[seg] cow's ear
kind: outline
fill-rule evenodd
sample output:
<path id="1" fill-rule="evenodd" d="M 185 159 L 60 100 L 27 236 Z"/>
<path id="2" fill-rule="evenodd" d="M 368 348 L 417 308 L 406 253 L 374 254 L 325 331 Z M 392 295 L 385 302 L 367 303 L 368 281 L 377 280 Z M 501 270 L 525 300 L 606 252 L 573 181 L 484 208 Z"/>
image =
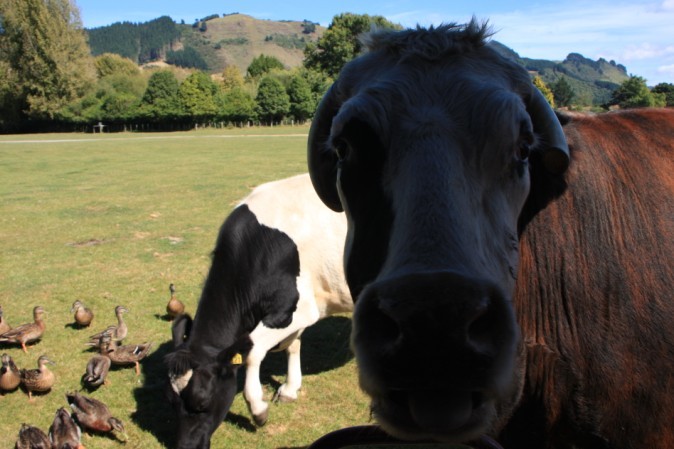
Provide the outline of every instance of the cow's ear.
<path id="1" fill-rule="evenodd" d="M 178 396 L 190 384 L 194 371 L 199 365 L 193 361 L 190 353 L 185 347 L 168 354 L 164 357 L 164 361 L 167 366 L 168 376 L 171 388 Z"/>
<path id="2" fill-rule="evenodd" d="M 227 373 L 237 369 L 244 364 L 247 356 L 253 346 L 253 343 L 248 333 L 246 333 L 237 340 L 231 347 L 220 352 L 217 357 L 219 366 L 223 367 L 225 373 Z"/>
<path id="3" fill-rule="evenodd" d="M 338 157 L 330 146 L 331 127 L 333 119 L 340 109 L 342 102 L 338 99 L 337 90 L 337 82 L 330 88 L 321 101 L 314 116 L 309 134 L 307 158 L 310 177 L 317 194 L 325 204 L 333 210 L 339 212 L 343 211 L 337 190 Z"/>
<path id="4" fill-rule="evenodd" d="M 189 337 L 191 330 L 193 320 L 189 314 L 182 314 L 175 318 L 171 326 L 173 345 L 174 343 L 174 348 L 177 348 L 185 342 L 186 342 Z"/>

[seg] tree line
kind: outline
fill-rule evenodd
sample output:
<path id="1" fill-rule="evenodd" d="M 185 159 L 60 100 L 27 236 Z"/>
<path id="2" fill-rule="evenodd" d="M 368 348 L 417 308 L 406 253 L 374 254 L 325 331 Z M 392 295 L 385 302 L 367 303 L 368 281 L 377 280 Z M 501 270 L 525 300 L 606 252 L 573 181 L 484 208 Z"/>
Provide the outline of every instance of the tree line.
<path id="1" fill-rule="evenodd" d="M 0 0 L 0 132 L 64 130 L 92 130 L 91 126 L 101 122 L 109 129 L 184 129 L 196 126 L 254 123 L 271 124 L 287 121 L 303 122 L 310 119 L 336 72 L 335 59 L 324 55 L 338 52 L 342 64 L 355 56 L 360 47 L 355 36 L 375 25 L 396 27 L 381 17 L 347 14 L 336 16 L 328 35 L 351 36 L 307 47 L 305 66 L 288 70 L 277 58 L 264 55 L 256 57 L 243 75 L 235 66 L 229 66 L 220 74 L 211 75 L 202 70 L 168 67 L 142 70 L 136 65 L 140 58 L 156 59 L 157 55 L 151 53 L 162 45 L 142 36 L 164 36 L 160 41 L 173 36 L 172 19 L 165 17 L 155 20 L 147 28 L 118 24 L 130 37 L 126 41 L 135 43 L 122 52 L 126 57 L 115 53 L 91 54 L 76 5 L 70 0 Z M 146 30 L 164 30 L 156 33 Z"/>
<path id="2" fill-rule="evenodd" d="M 92 125 L 102 121 L 110 129 L 185 129 L 202 125 L 232 125 L 248 123 L 274 124 L 286 120 L 301 122 L 311 119 L 322 96 L 344 65 L 362 50 L 357 36 L 375 26 L 379 28 L 401 28 L 382 17 L 346 13 L 335 16 L 322 38 L 305 46 L 303 67 L 288 70 L 275 58 L 263 54 L 255 58 L 243 74 L 232 65 L 219 74 L 211 75 L 202 70 L 169 67 L 143 70 L 136 65 L 140 59 L 155 60 L 166 39 L 172 40 L 175 25 L 169 17 L 158 18 L 145 28 L 119 24 L 128 34 L 129 48 L 120 52 L 127 57 L 114 53 L 92 55 L 77 7 L 71 0 L 0 0 L 0 132 L 32 132 L 52 130 L 91 130 Z M 673 85 L 658 85 L 653 91 L 647 88 L 642 78 L 632 77 L 615 92 L 613 101 L 623 107 L 672 104 Z M 544 84 L 538 88 L 550 90 L 550 102 L 556 101 L 558 106 L 573 105 L 573 92 L 563 78 L 550 88 Z M 172 54 L 173 59 L 186 55 Z M 153 40 L 149 35 L 160 36 Z"/>

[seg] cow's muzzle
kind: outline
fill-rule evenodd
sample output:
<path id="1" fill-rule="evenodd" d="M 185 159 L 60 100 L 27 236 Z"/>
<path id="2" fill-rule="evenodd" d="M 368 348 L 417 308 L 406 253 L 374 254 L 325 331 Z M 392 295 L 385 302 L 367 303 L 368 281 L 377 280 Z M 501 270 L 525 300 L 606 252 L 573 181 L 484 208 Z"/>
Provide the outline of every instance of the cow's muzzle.
<path id="1" fill-rule="evenodd" d="M 407 275 L 375 282 L 364 289 L 358 299 L 354 313 L 354 326 L 352 342 L 359 368 L 360 385 L 371 396 L 373 413 L 381 425 L 388 431 L 401 438 L 429 438 L 452 442 L 466 441 L 488 431 L 494 421 L 499 402 L 512 394 L 518 332 L 511 303 L 499 287 L 491 282 L 470 278 L 451 272 L 433 272 Z"/>

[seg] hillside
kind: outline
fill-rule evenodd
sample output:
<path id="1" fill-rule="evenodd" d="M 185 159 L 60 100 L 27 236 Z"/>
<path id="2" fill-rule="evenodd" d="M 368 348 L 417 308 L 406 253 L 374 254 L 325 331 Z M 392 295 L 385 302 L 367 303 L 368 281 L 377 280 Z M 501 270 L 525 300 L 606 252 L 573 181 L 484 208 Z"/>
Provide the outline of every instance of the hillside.
<path id="1" fill-rule="evenodd" d="M 304 21 L 280 21 L 261 20 L 242 14 L 233 14 L 205 21 L 205 31 L 200 31 L 201 27 L 189 26 L 187 30 L 183 30 L 183 43 L 194 47 L 206 61 L 211 72 L 220 72 L 228 65 L 235 65 L 244 73 L 254 58 L 261 54 L 276 57 L 288 68 L 296 67 L 302 64 L 304 47 L 308 41 L 316 41 L 323 34 L 324 28 L 316 25 L 313 33 L 308 34 L 304 33 Z"/>
<path id="2" fill-rule="evenodd" d="M 235 65 L 244 74 L 254 58 L 262 54 L 276 57 L 288 68 L 300 66 L 303 60 L 303 51 L 307 42 L 319 40 L 326 29 L 309 21 L 280 21 L 262 20 L 246 15 L 236 13 L 222 16 L 215 14 L 190 24 L 178 24 L 166 16 L 142 24 L 120 23 L 88 30 L 92 54 L 97 55 L 106 52 L 117 53 L 130 58 L 140 64 L 158 60 L 172 62 L 177 61 L 218 74 L 228 65 Z M 629 77 L 624 66 L 615 62 L 602 59 L 593 61 L 577 53 L 570 53 L 564 61 L 554 61 L 522 57 L 511 49 L 495 40 L 490 44 L 506 56 L 518 62 L 534 74 L 539 75 L 549 85 L 554 84 L 563 76 L 575 91 L 577 104 L 598 105 L 606 103 L 615 89 Z"/>
<path id="3" fill-rule="evenodd" d="M 151 41 L 153 46 L 151 54 L 157 59 L 164 60 L 170 51 L 184 52 L 188 49 L 193 49 L 206 64 L 206 70 L 212 73 L 219 73 L 228 65 L 235 65 L 244 73 L 254 58 L 262 54 L 277 57 L 288 69 L 302 64 L 304 47 L 308 41 L 316 41 L 324 32 L 325 28 L 307 21 L 278 21 L 262 20 L 241 14 L 231 14 L 223 17 L 215 15 L 201 20 L 192 25 L 173 23 L 175 31 L 164 31 L 166 24 L 163 19 L 162 35 L 158 38 L 151 32 L 158 27 L 147 27 L 160 19 L 142 24 L 117 23 L 106 27 L 101 27 L 88 30 L 92 54 L 96 55 L 108 52 L 117 53 L 129 58 L 140 64 L 150 62 L 144 56 L 150 53 L 146 41 Z M 305 30 L 314 30 L 307 34 Z"/>
<path id="4" fill-rule="evenodd" d="M 497 42 L 491 43 L 501 54 L 514 60 L 536 75 L 540 76 L 546 84 L 551 85 L 555 83 L 563 76 L 575 92 L 577 101 L 582 104 L 603 104 L 610 100 L 612 92 L 623 82 L 629 78 L 627 70 L 624 66 L 613 61 L 607 61 L 602 58 L 596 61 L 591 60 L 577 53 L 570 53 L 563 62 L 521 57 L 511 49 Z"/>

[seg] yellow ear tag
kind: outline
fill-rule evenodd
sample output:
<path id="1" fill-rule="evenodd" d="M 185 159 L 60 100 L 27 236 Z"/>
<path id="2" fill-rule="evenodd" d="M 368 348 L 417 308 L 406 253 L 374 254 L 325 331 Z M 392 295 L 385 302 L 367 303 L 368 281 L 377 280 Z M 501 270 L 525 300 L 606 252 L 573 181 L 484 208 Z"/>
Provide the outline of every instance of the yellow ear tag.
<path id="1" fill-rule="evenodd" d="M 242 360 L 242 356 L 239 352 L 232 357 L 231 362 L 234 365 L 240 365 L 244 362 Z"/>

